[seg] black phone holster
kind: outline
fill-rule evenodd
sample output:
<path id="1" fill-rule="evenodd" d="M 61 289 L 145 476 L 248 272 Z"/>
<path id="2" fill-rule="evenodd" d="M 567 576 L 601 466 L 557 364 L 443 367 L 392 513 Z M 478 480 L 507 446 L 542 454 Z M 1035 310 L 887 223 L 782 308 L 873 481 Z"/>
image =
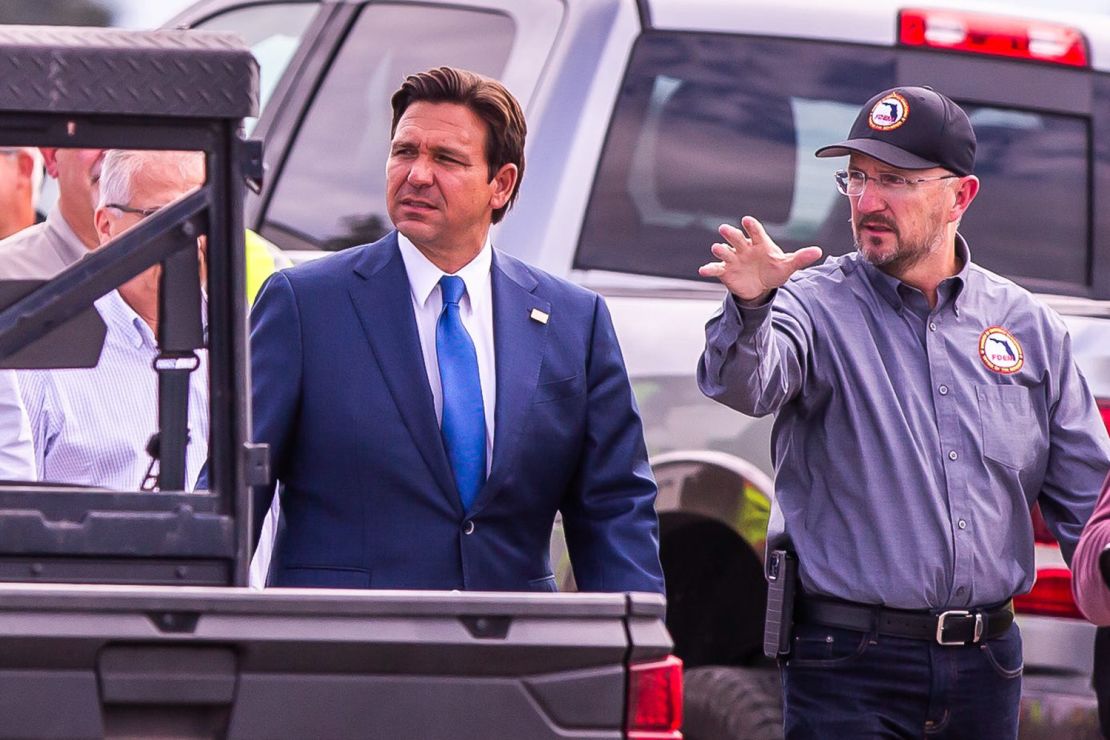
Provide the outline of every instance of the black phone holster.
<path id="1" fill-rule="evenodd" d="M 770 551 L 767 563 L 766 574 L 768 585 L 768 593 L 763 645 L 764 653 L 768 658 L 777 658 L 790 652 L 793 627 L 794 600 L 797 587 L 797 559 L 794 553 L 784 549 Z"/>

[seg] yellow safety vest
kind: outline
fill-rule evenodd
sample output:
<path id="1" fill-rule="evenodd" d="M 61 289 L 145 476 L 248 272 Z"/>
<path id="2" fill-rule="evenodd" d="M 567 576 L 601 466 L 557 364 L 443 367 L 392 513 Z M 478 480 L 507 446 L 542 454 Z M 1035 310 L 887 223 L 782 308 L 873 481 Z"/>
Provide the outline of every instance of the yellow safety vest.
<path id="1" fill-rule="evenodd" d="M 252 305 L 257 294 L 267 277 L 277 270 L 292 266 L 292 262 L 282 252 L 278 247 L 268 240 L 248 228 L 245 237 L 246 289 L 248 302 Z"/>

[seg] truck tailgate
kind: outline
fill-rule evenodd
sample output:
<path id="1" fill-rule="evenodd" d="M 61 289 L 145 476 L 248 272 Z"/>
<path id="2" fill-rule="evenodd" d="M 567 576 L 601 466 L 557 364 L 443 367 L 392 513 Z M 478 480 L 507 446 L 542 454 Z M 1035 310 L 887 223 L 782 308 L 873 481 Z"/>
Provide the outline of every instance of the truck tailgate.
<path id="1" fill-rule="evenodd" d="M 663 598 L 644 594 L 518 594 L 215 588 L 37 584 L 10 584 L 0 591 L 0 737 L 190 737 L 529 738 L 622 737 L 628 662 L 664 658 L 672 645 L 663 625 Z"/>

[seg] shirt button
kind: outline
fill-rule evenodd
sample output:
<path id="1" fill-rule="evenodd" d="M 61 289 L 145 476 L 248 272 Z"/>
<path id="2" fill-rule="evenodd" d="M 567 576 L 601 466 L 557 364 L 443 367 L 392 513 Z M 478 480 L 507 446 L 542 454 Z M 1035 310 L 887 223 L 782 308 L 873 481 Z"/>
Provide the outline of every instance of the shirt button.
<path id="1" fill-rule="evenodd" d="M 958 519 L 958 525 L 959 529 L 963 530 L 966 529 L 967 525 L 966 521 L 964 519 L 960 519 L 959 521 Z"/>
<path id="2" fill-rule="evenodd" d="M 468 520 L 464 522 L 462 531 L 464 535 L 469 535 L 473 533 L 475 529 L 475 525 L 473 520 Z"/>
<path id="3" fill-rule="evenodd" d="M 955 450 L 948 452 L 948 456 L 950 460 L 954 461 L 958 459 L 958 454 Z"/>
<path id="4" fill-rule="evenodd" d="M 930 322 L 929 327 L 930 331 L 935 332 L 937 331 L 937 324 L 934 322 Z"/>
<path id="5" fill-rule="evenodd" d="M 947 395 L 949 390 L 947 386 L 942 384 L 943 385 L 940 385 L 938 390 L 941 395 Z"/>

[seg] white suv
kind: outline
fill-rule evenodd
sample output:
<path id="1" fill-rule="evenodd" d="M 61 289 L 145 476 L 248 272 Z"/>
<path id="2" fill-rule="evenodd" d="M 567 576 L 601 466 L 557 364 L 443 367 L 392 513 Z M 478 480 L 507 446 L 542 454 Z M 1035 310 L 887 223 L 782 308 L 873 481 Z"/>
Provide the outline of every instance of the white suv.
<path id="1" fill-rule="evenodd" d="M 781 730 L 775 677 L 759 654 L 765 592 L 761 563 L 773 479 L 768 420 L 749 419 L 702 398 L 693 379 L 705 321 L 721 301 L 720 286 L 695 277 L 719 223 L 755 214 L 787 250 L 814 243 L 835 255 L 851 248 L 847 202 L 835 192 L 831 173 L 839 164 L 811 156 L 816 147 L 842 138 L 859 108 L 874 92 L 900 84 L 928 84 L 946 93 L 968 110 L 980 139 L 977 170 L 984 187 L 962 226 L 976 261 L 1042 294 L 1067 317 L 1080 362 L 1096 394 L 1110 399 L 1110 31 L 1110 18 L 1027 10 L 1033 21 L 1015 14 L 1013 3 L 993 7 L 966 1 L 902 5 L 886 0 L 451 0 L 427 2 L 205 0 L 173 23 L 243 33 L 261 61 L 264 108 L 254 133 L 266 140 L 267 181 L 247 204 L 247 223 L 299 259 L 373 240 L 389 229 L 382 187 L 390 118 L 388 98 L 406 74 L 444 63 L 503 79 L 525 105 L 530 127 L 526 176 L 518 205 L 495 234 L 495 244 L 543 268 L 581 282 L 607 295 L 634 382 L 661 488 L 662 551 L 668 586 L 670 629 L 687 667 L 688 738 L 773 736 Z M 1096 732 L 1090 677 L 1094 629 L 1075 613 L 1058 549 L 1049 539 L 1038 545 L 1039 584 L 1017 603 L 1026 646 L 1023 736 L 1079 737 Z"/>

